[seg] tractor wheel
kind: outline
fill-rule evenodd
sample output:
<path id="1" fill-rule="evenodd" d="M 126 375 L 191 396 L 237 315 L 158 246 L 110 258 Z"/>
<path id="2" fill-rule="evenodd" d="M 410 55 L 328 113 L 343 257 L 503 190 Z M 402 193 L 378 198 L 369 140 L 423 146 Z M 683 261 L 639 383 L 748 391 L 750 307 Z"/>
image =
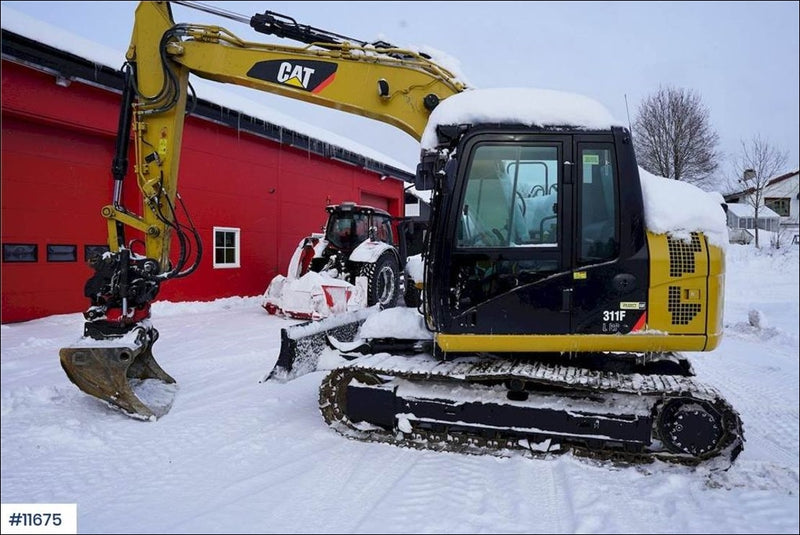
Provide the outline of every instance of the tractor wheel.
<path id="1" fill-rule="evenodd" d="M 366 276 L 368 281 L 367 296 L 367 303 L 369 307 L 379 303 L 384 308 L 391 308 L 396 306 L 400 290 L 400 276 L 398 263 L 395 257 L 390 251 L 380 256 L 374 264 L 367 264 L 363 265 L 360 271 L 360 276 Z"/>

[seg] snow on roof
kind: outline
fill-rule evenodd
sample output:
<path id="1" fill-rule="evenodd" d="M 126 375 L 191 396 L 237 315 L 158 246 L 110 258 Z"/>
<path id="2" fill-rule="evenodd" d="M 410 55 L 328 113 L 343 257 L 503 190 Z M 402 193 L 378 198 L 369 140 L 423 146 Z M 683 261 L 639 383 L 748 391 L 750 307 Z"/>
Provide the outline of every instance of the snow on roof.
<path id="1" fill-rule="evenodd" d="M 754 208 L 750 203 L 729 203 L 727 205 L 728 211 L 739 217 L 755 217 Z M 759 218 L 780 218 L 781 216 L 766 206 L 759 206 Z"/>
<path id="2" fill-rule="evenodd" d="M 436 127 L 440 125 L 476 123 L 515 123 L 529 126 L 564 125 L 588 129 L 607 129 L 613 126 L 624 126 L 622 122 L 615 119 L 606 108 L 594 100 L 582 95 L 552 90 L 528 88 L 492 88 L 468 90 L 445 99 L 435 108 L 430 117 L 421 141 L 422 148 L 427 151 L 436 147 Z"/>
<path id="3" fill-rule="evenodd" d="M 301 121 L 221 88 L 221 84 L 193 77 L 192 82 L 198 97 L 219 105 L 297 132 L 407 172 L 413 174 L 414 169 L 375 150 L 347 138 Z M 114 69 L 121 68 L 125 60 L 124 51 L 119 51 L 76 35 L 15 10 L 4 4 L 2 8 L 2 28 L 28 38 L 86 59 L 94 63 Z"/>
<path id="4" fill-rule="evenodd" d="M 780 183 L 791 178 L 800 175 L 800 170 L 796 169 L 786 173 L 773 178 L 768 181 L 765 187 L 769 187 Z M 734 199 L 741 196 L 752 194 L 755 190 L 754 186 L 747 189 L 733 192 L 726 194 L 726 197 L 730 199 Z"/>
<path id="5" fill-rule="evenodd" d="M 728 242 L 728 236 L 725 213 L 722 207 L 720 194 L 716 192 L 707 192 L 690 183 L 666 178 L 654 175 L 640 167 L 639 172 L 642 187 L 646 228 L 657 235 L 665 233 L 678 238 L 688 238 L 691 232 L 702 232 L 711 244 L 726 250 Z"/>

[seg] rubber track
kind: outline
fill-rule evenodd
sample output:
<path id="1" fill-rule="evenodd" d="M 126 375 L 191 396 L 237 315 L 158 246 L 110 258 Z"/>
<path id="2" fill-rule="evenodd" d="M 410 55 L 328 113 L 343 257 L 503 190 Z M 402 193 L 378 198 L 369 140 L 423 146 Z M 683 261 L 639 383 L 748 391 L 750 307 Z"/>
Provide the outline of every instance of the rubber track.
<path id="1" fill-rule="evenodd" d="M 640 464 L 658 460 L 694 466 L 701 465 L 716 470 L 729 468 L 742 449 L 744 440 L 741 420 L 738 414 L 716 389 L 684 376 L 625 374 L 587 370 L 582 368 L 512 359 L 484 359 L 470 358 L 444 362 L 428 358 L 407 358 L 383 354 L 363 357 L 349 365 L 329 372 L 320 386 L 320 409 L 326 422 L 340 434 L 356 440 L 385 443 L 414 448 L 506 457 L 515 454 L 536 457 L 553 453 L 534 451 L 515 437 L 486 438 L 479 435 L 447 432 L 438 433 L 415 429 L 410 433 L 388 431 L 370 424 L 350 422 L 342 410 L 348 384 L 355 375 L 389 376 L 414 381 L 419 384 L 429 380 L 458 382 L 499 381 L 521 379 L 548 388 L 559 387 L 564 394 L 579 395 L 584 392 L 595 397 L 604 394 L 618 394 L 651 397 L 654 427 L 651 448 L 660 445 L 656 426 L 658 408 L 671 398 L 691 399 L 708 402 L 722 415 L 723 435 L 717 448 L 701 457 L 659 449 L 627 453 L 617 448 L 605 448 L 602 441 L 594 441 L 590 447 L 583 443 L 562 443 L 558 454 L 571 450 L 578 455 L 627 463 Z"/>

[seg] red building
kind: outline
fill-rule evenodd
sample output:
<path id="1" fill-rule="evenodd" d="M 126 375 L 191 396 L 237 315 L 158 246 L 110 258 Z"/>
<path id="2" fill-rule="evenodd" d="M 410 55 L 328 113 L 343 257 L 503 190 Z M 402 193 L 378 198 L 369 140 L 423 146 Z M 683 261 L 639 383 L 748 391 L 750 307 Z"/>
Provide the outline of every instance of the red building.
<path id="1" fill-rule="evenodd" d="M 117 70 L 19 34 L 2 29 L 2 323 L 18 322 L 54 314 L 83 311 L 89 304 L 82 287 L 93 272 L 85 262 L 89 251 L 107 245 L 106 222 L 99 210 L 112 199 L 111 164 L 117 125 L 122 77 Z M 232 296 L 261 295 L 274 275 L 284 272 L 297 242 L 309 232 L 320 230 L 326 218 L 325 205 L 347 200 L 380 206 L 394 215 L 403 215 L 404 181 L 412 180 L 410 173 L 363 155 L 209 101 L 200 99 L 186 122 L 178 190 L 203 241 L 204 255 L 200 267 L 189 277 L 168 282 L 162 288 L 158 299 L 171 301 L 206 300 Z M 215 262 L 215 237 L 234 237 L 235 261 L 220 265 Z M 124 206 L 142 213 L 132 168 L 123 190 Z"/>

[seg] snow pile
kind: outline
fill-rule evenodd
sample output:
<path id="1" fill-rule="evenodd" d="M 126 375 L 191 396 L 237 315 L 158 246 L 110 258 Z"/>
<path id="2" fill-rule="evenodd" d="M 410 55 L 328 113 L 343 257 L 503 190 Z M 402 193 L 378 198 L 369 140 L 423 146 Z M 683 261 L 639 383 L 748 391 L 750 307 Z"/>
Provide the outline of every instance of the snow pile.
<path id="1" fill-rule="evenodd" d="M 710 243 L 725 250 L 728 244 L 728 233 L 725 214 L 721 204 L 721 196 L 718 192 L 708 193 L 689 183 L 657 176 L 652 174 L 640 167 L 639 172 L 642 188 L 646 225 L 647 229 L 656 234 L 668 233 L 672 237 L 689 240 L 691 232 L 703 232 Z"/>
<path id="2" fill-rule="evenodd" d="M 751 309 L 748 314 L 748 320 L 750 325 L 758 329 L 764 329 L 768 327 L 768 323 L 765 314 L 761 311 L 757 309 Z"/>
<path id="3" fill-rule="evenodd" d="M 357 278 L 357 284 L 353 285 L 345 280 L 332 276 L 325 272 L 310 271 L 297 279 L 288 278 L 279 274 L 273 278 L 263 296 L 262 305 L 268 312 L 281 314 L 294 318 L 322 319 L 332 315 L 360 309 L 367 306 L 367 281 L 363 278 Z"/>
<path id="4" fill-rule="evenodd" d="M 379 338 L 424 339 L 432 339 L 432 334 L 427 328 L 423 317 L 415 308 L 395 307 L 380 312 L 369 317 L 360 328 L 358 337 L 366 339 Z"/>
<path id="5" fill-rule="evenodd" d="M 417 254 L 408 257 L 405 270 L 406 272 L 413 281 L 421 283 L 424 282 L 424 265 L 421 254 Z"/>
<path id="6" fill-rule="evenodd" d="M 428 150 L 435 148 L 437 142 L 436 129 L 439 125 L 478 123 L 514 123 L 529 126 L 566 125 L 588 129 L 607 129 L 613 126 L 624 126 L 622 122 L 616 120 L 605 107 L 594 100 L 582 95 L 552 90 L 528 88 L 493 88 L 469 90 L 446 98 L 435 108 L 430 117 L 421 141 L 421 149 Z"/>

